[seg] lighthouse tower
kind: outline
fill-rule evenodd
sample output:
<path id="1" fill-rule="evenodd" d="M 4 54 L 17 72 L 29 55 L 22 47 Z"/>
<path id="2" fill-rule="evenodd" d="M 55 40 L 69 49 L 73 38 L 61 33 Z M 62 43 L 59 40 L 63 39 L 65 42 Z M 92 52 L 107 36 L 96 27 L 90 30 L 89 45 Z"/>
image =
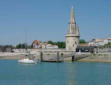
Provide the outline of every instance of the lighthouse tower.
<path id="1" fill-rule="evenodd" d="M 69 24 L 68 31 L 65 37 L 66 37 L 66 50 L 69 51 L 76 51 L 76 49 L 79 44 L 79 39 L 80 37 L 78 25 L 77 26 L 74 14 L 74 10 L 72 6 L 72 8 L 70 18 Z"/>

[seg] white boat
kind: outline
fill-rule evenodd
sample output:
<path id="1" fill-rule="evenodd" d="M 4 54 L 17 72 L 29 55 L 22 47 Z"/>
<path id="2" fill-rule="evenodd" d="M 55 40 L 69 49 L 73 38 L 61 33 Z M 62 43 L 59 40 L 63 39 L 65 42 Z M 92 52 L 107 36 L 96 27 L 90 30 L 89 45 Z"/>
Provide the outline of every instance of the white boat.
<path id="1" fill-rule="evenodd" d="M 37 61 L 29 59 L 30 58 L 25 58 L 17 61 L 20 63 L 29 64 L 36 64 L 37 62 Z"/>
<path id="2" fill-rule="evenodd" d="M 37 57 L 34 56 L 30 54 L 26 55 L 25 56 L 23 59 L 18 60 L 19 63 L 23 63 L 30 64 L 36 64 L 38 60 Z"/>
<path id="3" fill-rule="evenodd" d="M 19 63 L 30 64 L 36 64 L 37 62 L 37 58 L 30 54 L 30 52 L 28 52 L 27 47 L 27 42 L 25 46 L 25 50 L 27 54 L 26 56 L 25 54 L 25 58 L 18 60 Z M 26 40 L 26 39 L 25 38 L 25 40 Z"/>

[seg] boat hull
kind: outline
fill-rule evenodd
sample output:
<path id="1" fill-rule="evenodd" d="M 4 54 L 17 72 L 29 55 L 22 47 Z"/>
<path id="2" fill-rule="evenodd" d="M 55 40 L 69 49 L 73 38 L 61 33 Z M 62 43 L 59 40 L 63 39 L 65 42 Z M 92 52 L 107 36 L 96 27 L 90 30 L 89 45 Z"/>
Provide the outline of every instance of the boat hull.
<path id="1" fill-rule="evenodd" d="M 19 63 L 24 63 L 29 64 L 33 64 L 38 63 L 36 61 L 27 59 L 21 59 L 23 60 L 18 60 Z"/>

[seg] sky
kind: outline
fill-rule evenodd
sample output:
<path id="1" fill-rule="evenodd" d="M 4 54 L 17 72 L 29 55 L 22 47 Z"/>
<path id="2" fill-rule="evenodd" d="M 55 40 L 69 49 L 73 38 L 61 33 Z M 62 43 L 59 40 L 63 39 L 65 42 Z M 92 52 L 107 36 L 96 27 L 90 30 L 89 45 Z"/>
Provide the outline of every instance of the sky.
<path id="1" fill-rule="evenodd" d="M 76 21 L 79 27 L 81 39 L 84 39 L 88 41 L 94 38 L 102 38 L 111 37 L 111 0 L 0 0 L 0 45 L 4 45 L 9 44 L 15 45 L 19 43 L 24 43 L 25 41 L 29 44 L 30 44 L 34 41 L 32 40 L 49 41 L 47 40 L 59 41 L 65 41 L 65 36 L 67 32 L 68 28 L 68 24 L 70 16 L 70 14 L 72 6 L 74 7 L 74 11 L 76 19 Z"/>

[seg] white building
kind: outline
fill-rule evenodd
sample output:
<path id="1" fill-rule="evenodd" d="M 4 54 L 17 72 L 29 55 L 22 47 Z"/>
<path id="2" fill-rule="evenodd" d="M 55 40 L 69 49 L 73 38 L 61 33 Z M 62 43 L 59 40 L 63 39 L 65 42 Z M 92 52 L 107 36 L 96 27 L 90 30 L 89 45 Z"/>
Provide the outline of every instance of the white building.
<path id="1" fill-rule="evenodd" d="M 48 44 L 44 43 L 46 44 L 42 44 L 42 48 L 45 49 L 57 49 L 59 47 L 56 45 Z"/>
<path id="2" fill-rule="evenodd" d="M 47 44 L 46 47 L 47 49 L 51 49 L 49 48 L 53 49 L 57 49 L 59 47 L 57 45 Z"/>
<path id="3" fill-rule="evenodd" d="M 90 41 L 88 45 L 91 46 L 104 46 L 106 44 L 111 43 L 111 36 L 110 38 L 100 39 L 97 38 Z"/>
<path id="4" fill-rule="evenodd" d="M 105 38 L 104 41 L 106 44 L 111 43 L 111 37 L 107 38 Z"/>

